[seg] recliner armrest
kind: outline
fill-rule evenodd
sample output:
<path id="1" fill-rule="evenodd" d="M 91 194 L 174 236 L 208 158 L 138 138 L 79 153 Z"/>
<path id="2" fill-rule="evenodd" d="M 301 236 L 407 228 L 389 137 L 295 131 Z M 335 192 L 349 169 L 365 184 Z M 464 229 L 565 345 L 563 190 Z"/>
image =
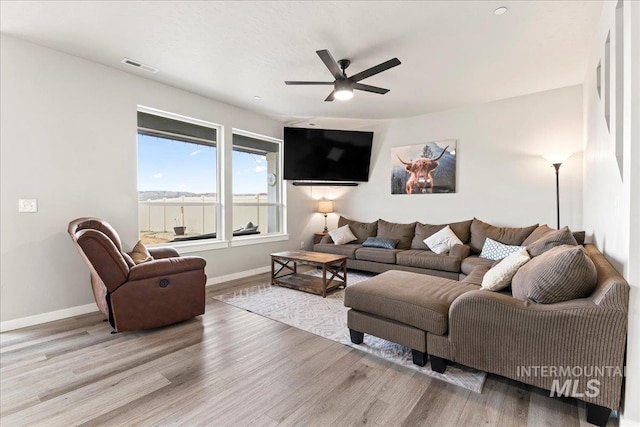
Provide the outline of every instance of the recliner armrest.
<path id="1" fill-rule="evenodd" d="M 146 279 L 165 275 L 176 274 L 183 272 L 201 269 L 204 269 L 206 262 L 203 258 L 190 256 L 185 257 L 174 257 L 156 260 L 136 265 L 130 269 L 128 279 L 129 281 Z"/>
<path id="2" fill-rule="evenodd" d="M 179 252 L 175 248 L 171 247 L 151 247 L 153 248 L 146 248 L 154 259 L 163 259 L 173 257 L 180 257 Z"/>
<path id="3" fill-rule="evenodd" d="M 465 245 L 455 244 L 451 249 L 449 253 L 450 256 L 456 257 L 460 259 L 461 260 L 469 256 L 470 254 L 471 249 L 469 245 Z"/>

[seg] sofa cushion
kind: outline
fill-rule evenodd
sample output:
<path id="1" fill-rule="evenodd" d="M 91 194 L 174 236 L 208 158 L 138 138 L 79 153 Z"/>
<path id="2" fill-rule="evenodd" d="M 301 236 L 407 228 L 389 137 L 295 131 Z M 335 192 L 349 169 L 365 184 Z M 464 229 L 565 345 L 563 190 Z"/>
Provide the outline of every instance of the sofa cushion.
<path id="1" fill-rule="evenodd" d="M 347 287 L 345 291 L 344 305 L 352 309 L 376 315 L 407 324 L 416 328 L 435 334 L 444 335 L 448 329 L 448 315 L 449 307 L 457 297 L 467 292 L 478 289 L 477 286 L 443 278 L 395 270 L 390 270 L 374 277 Z"/>
<path id="2" fill-rule="evenodd" d="M 338 245 L 331 243 L 320 243 L 315 245 L 314 246 L 314 251 L 334 254 L 346 256 L 351 259 L 355 259 L 355 254 L 356 250 L 362 247 L 360 244 L 351 243 L 351 244 Z"/>
<path id="3" fill-rule="evenodd" d="M 377 236 L 386 238 L 399 239 L 399 242 L 396 249 L 407 249 L 411 247 L 411 242 L 414 236 L 415 227 L 416 223 L 404 224 L 394 223 L 379 219 L 378 222 Z"/>
<path id="4" fill-rule="evenodd" d="M 568 227 L 565 226 L 559 230 L 552 230 L 531 244 L 526 247 L 531 257 L 536 257 L 556 246 L 567 245 L 576 246 L 578 244 Z"/>
<path id="5" fill-rule="evenodd" d="M 368 237 L 362 245 L 364 247 L 370 247 L 386 249 L 396 249 L 400 239 L 396 239 L 381 237 Z"/>
<path id="6" fill-rule="evenodd" d="M 447 253 L 456 245 L 462 245 L 463 243 L 451 229 L 449 225 L 444 227 L 444 228 L 425 239 L 425 243 L 430 250 L 438 254 L 442 254 Z"/>
<path id="7" fill-rule="evenodd" d="M 597 272 L 594 264 L 582 246 L 562 245 L 551 249 L 536 257 L 520 268 L 513 278 L 512 283 L 513 296 L 517 299 L 545 304 L 555 303 L 588 296 L 593 292 L 597 283 Z"/>
<path id="8" fill-rule="evenodd" d="M 329 231 L 329 234 L 335 245 L 339 245 L 346 244 L 357 240 L 357 238 L 350 229 L 349 225 L 345 225 L 339 228 Z"/>
<path id="9" fill-rule="evenodd" d="M 396 255 L 396 263 L 399 265 L 444 271 L 448 271 L 456 273 L 461 271 L 460 270 L 461 259 L 447 254 L 437 254 L 431 251 L 425 250 L 406 250 Z"/>
<path id="10" fill-rule="evenodd" d="M 479 266 L 483 266 L 487 267 L 487 269 L 491 268 L 496 261 L 482 258 L 476 255 L 472 255 L 467 257 L 462 260 L 460 269 L 462 273 L 466 275 L 471 274 L 475 267 Z"/>
<path id="11" fill-rule="evenodd" d="M 447 224 L 434 225 L 426 224 L 416 223 L 415 234 L 411 244 L 411 249 L 429 249 L 424 242 L 424 240 L 449 225 L 451 229 L 462 242 L 465 243 L 469 242 L 470 238 L 470 227 L 473 220 L 469 220 Z"/>
<path id="12" fill-rule="evenodd" d="M 359 260 L 370 261 L 382 263 L 387 264 L 396 264 L 396 254 L 403 251 L 399 249 L 388 249 L 369 247 L 360 247 L 355 253 L 355 258 Z"/>
<path id="13" fill-rule="evenodd" d="M 344 217 L 340 216 L 338 222 L 338 227 L 341 227 L 345 225 L 349 225 L 352 232 L 357 238 L 356 243 L 362 243 L 369 237 L 375 237 L 377 233 L 377 221 L 370 223 L 364 223 L 356 221 L 351 220 Z"/>
<path id="14" fill-rule="evenodd" d="M 585 231 L 573 231 L 572 234 L 578 245 L 585 245 L 586 233 Z"/>
<path id="15" fill-rule="evenodd" d="M 523 249 L 526 249 L 522 246 L 510 245 L 503 244 L 492 239 L 487 237 L 484 244 L 481 252 L 479 257 L 497 261 L 502 260 L 510 255 Z"/>
<path id="16" fill-rule="evenodd" d="M 471 238 L 470 245 L 473 253 L 480 253 L 484 244 L 485 239 L 489 237 L 496 241 L 509 245 L 522 245 L 523 241 L 538 227 L 538 223 L 528 227 L 515 228 L 513 227 L 497 227 L 474 218 L 470 226 Z"/>
<path id="17" fill-rule="evenodd" d="M 510 285 L 513 277 L 521 267 L 527 263 L 531 258 L 525 247 L 523 247 L 518 251 L 513 253 L 503 259 L 497 264 L 488 270 L 484 276 L 481 283 L 481 288 L 485 290 L 496 291 L 503 289 Z"/>
<path id="18" fill-rule="evenodd" d="M 539 225 L 522 243 L 522 246 L 527 246 L 533 243 L 549 233 L 556 231 L 556 229 L 550 227 L 546 224 Z"/>

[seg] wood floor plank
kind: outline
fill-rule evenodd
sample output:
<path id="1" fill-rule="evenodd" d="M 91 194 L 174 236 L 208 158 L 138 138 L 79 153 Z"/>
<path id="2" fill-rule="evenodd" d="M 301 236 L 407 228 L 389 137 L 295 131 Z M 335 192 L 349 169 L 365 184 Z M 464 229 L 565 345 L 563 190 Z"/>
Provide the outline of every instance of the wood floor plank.
<path id="1" fill-rule="evenodd" d="M 75 425 L 98 426 L 206 425 L 227 426 L 357 426 L 477 426 L 482 425 L 515 426 L 557 425 L 563 427 L 586 425 L 584 406 L 571 399 L 551 399 L 546 391 L 489 374 L 482 393 L 474 393 L 352 348 L 215 300 L 213 296 L 269 282 L 269 273 L 207 287 L 206 313 L 196 319 L 156 330 L 110 335 L 111 328 L 100 312 L 0 334 L 0 423 L 5 427 L 28 425 L 64 426 Z M 617 426 L 617 420 L 612 418 L 607 426 Z"/>

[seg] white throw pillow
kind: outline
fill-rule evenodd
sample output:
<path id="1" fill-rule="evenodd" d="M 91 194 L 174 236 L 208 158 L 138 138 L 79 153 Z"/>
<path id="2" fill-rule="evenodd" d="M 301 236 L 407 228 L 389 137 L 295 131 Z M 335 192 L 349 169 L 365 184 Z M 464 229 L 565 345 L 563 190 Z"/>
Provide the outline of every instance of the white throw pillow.
<path id="1" fill-rule="evenodd" d="M 497 261 L 504 259 L 513 253 L 517 252 L 524 248 L 523 246 L 507 245 L 487 237 L 484 244 L 481 252 L 479 257 Z"/>
<path id="2" fill-rule="evenodd" d="M 357 240 L 356 236 L 354 236 L 348 224 L 337 229 L 330 231 L 329 234 L 332 239 L 336 245 L 345 244 Z"/>
<path id="3" fill-rule="evenodd" d="M 448 253 L 453 246 L 457 244 L 463 244 L 461 240 L 457 236 L 451 229 L 449 225 L 445 227 L 422 241 L 427 245 L 429 249 L 435 253 L 439 254 Z"/>
<path id="4" fill-rule="evenodd" d="M 510 284 L 513 277 L 519 269 L 531 259 L 526 249 L 522 248 L 503 259 L 497 264 L 486 272 L 482 281 L 481 288 L 485 290 L 496 291 L 500 290 L 506 287 Z"/>

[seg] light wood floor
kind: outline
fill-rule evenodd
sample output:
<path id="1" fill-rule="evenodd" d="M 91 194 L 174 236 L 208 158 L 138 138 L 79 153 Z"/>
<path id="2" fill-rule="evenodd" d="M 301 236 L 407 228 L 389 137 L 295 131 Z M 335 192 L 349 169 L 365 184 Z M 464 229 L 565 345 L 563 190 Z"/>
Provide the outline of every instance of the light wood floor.
<path id="1" fill-rule="evenodd" d="M 27 425 L 59 426 L 80 425 L 123 425 L 302 426 L 372 425 L 377 426 L 488 426 L 549 425 L 566 427 L 586 425 L 584 406 L 571 399 L 550 399 L 547 392 L 490 374 L 480 395 L 295 328 L 213 300 L 210 296 L 251 285 L 261 275 L 208 288 L 206 314 L 191 321 L 152 331 L 111 335 L 111 329 L 100 314 L 86 315 L 1 334 L 0 377 L 0 423 L 3 427 Z M 618 425 L 612 418 L 609 425 Z"/>

